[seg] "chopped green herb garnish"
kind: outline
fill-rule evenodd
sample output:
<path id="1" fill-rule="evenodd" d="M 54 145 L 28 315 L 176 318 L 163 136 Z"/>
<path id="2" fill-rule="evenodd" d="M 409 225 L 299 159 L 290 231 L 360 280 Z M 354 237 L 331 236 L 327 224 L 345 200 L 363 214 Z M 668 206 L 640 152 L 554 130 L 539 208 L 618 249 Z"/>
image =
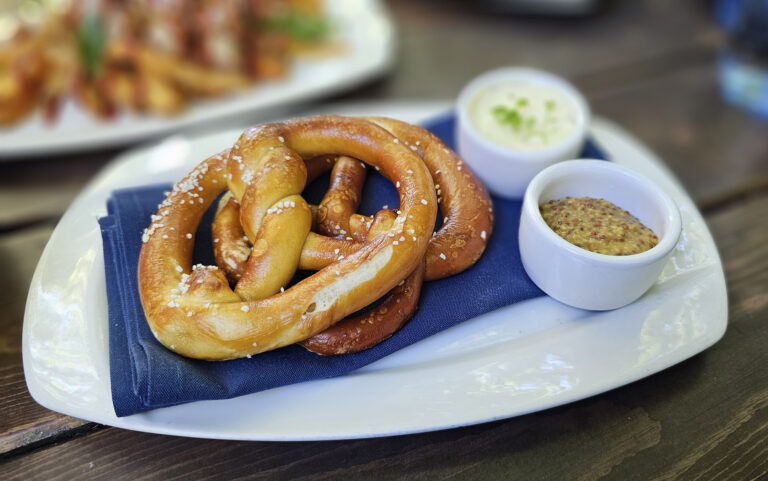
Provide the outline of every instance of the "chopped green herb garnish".
<path id="1" fill-rule="evenodd" d="M 555 101 L 550 99 L 551 100 L 547 100 L 545 104 L 545 108 L 549 111 L 551 111 L 555 109 L 556 103 Z"/>
<path id="2" fill-rule="evenodd" d="M 500 105 L 493 108 L 492 113 L 498 122 L 509 125 L 515 130 L 519 130 L 521 128 L 523 120 L 519 112 L 513 108 L 509 108 L 505 106 Z"/>
<path id="3" fill-rule="evenodd" d="M 527 98 L 523 97 L 517 100 L 516 105 L 519 107 L 523 107 L 528 106 L 529 103 Z"/>
<path id="4" fill-rule="evenodd" d="M 296 13 L 269 18 L 264 21 L 264 27 L 268 30 L 283 32 L 287 34 L 292 38 L 299 41 L 306 42 L 318 40 L 327 36 L 332 30 L 331 25 L 327 18 L 321 16 L 297 14 Z"/>
<path id="5" fill-rule="evenodd" d="M 77 48 L 84 71 L 90 76 L 94 76 L 100 68 L 104 50 L 106 45 L 106 34 L 99 18 L 95 15 L 91 15 L 84 18 L 75 33 Z"/>
<path id="6" fill-rule="evenodd" d="M 527 117 L 525 121 L 525 126 L 528 130 L 532 130 L 534 127 L 536 123 L 536 119 L 533 117 Z"/>

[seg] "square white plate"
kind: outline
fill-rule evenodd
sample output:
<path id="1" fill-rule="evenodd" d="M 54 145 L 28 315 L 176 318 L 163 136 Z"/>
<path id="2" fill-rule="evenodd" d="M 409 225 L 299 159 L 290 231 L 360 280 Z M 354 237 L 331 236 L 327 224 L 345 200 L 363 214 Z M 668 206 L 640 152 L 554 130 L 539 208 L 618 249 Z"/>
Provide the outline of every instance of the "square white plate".
<path id="1" fill-rule="evenodd" d="M 149 116 L 124 113 L 109 121 L 99 120 L 81 109 L 72 101 L 65 102 L 59 119 L 53 126 L 46 125 L 39 111 L 18 125 L 0 129 L 0 160 L 86 150 L 102 147 L 124 145 L 141 139 L 154 138 L 184 129 L 207 126 L 224 121 L 231 125 L 253 122 L 268 109 L 324 96 L 347 89 L 383 72 L 391 65 L 396 44 L 394 27 L 386 10 L 379 0 L 324 0 L 328 16 L 334 28 L 333 34 L 341 46 L 340 54 L 314 59 L 296 59 L 285 78 L 256 84 L 243 92 L 214 99 L 196 101 L 181 115 L 174 117 Z"/>
<path id="2" fill-rule="evenodd" d="M 345 376 L 288 386 L 229 400 L 190 403 L 117 419 L 111 403 L 108 355 L 107 308 L 100 232 L 96 220 L 106 213 L 105 202 L 110 192 L 116 188 L 177 180 L 202 158 L 232 144 L 242 129 L 191 138 L 177 136 L 119 157 L 84 190 L 60 221 L 42 255 L 31 284 L 23 327 L 23 356 L 26 381 L 34 399 L 47 408 L 87 420 L 128 429 L 185 436 L 250 440 L 309 440 L 371 437 L 437 430 L 511 417 L 575 401 L 640 379 L 682 361 L 714 344 L 724 333 L 727 323 L 727 301 L 724 277 L 717 251 L 703 219 L 688 196 L 655 156 L 618 127 L 603 120 L 595 120 L 590 132 L 613 161 L 637 170 L 658 183 L 679 205 L 684 223 L 681 239 L 657 283 L 638 302 L 611 312 L 590 312 L 571 308 L 545 297 L 513 305 L 465 322 Z M 450 108 L 450 104 L 387 104 L 337 106 L 325 110 L 333 113 L 386 115 L 412 122 L 422 121 Z M 324 415 L 315 415 L 320 405 Z"/>

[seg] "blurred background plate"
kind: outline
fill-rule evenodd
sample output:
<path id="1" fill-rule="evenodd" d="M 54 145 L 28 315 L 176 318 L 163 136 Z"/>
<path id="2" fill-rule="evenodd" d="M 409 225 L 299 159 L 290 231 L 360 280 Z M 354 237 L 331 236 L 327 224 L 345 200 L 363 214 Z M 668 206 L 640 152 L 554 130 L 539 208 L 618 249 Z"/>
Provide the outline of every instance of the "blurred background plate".
<path id="1" fill-rule="evenodd" d="M 334 30 L 334 35 L 342 47 L 340 54 L 317 58 L 296 60 L 285 78 L 269 82 L 257 83 L 246 91 L 226 97 L 196 101 L 182 114 L 176 117 L 161 117 L 124 113 L 110 121 L 99 120 L 81 109 L 71 101 L 64 104 L 58 121 L 53 125 L 46 125 L 39 111 L 22 123 L 0 131 L 0 160 L 13 158 L 38 156 L 118 146 L 180 130 L 216 126 L 240 124 L 253 121 L 290 104 L 326 96 L 353 87 L 386 71 L 391 65 L 395 45 L 394 28 L 388 13 L 379 0 L 326 0 L 327 13 Z"/>

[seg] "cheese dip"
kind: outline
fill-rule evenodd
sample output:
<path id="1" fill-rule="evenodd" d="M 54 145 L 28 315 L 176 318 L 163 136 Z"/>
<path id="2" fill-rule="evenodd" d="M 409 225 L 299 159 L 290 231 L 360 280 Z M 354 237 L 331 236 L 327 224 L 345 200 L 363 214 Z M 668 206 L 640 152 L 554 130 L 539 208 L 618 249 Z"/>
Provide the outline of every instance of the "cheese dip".
<path id="1" fill-rule="evenodd" d="M 542 217 L 549 227 L 562 238 L 575 245 L 593 252 L 610 255 L 629 255 L 644 252 L 655 246 L 659 241 L 657 235 L 627 211 L 606 200 L 587 197 L 579 198 L 566 197 L 566 199 L 552 200 L 539 206 Z"/>
<path id="2" fill-rule="evenodd" d="M 545 84 L 522 81 L 513 81 L 505 84 L 489 86 L 477 93 L 470 103 L 469 110 L 470 121 L 481 135 L 491 142 L 511 150 L 540 150 L 557 144 L 572 136 L 580 120 L 574 102 L 559 89 Z"/>

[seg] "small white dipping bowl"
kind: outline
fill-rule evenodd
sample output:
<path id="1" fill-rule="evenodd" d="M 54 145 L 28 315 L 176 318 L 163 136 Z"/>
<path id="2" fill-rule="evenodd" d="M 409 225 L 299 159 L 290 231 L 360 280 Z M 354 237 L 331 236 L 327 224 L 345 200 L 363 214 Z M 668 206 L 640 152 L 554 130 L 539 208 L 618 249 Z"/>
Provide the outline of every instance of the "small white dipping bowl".
<path id="1" fill-rule="evenodd" d="M 579 91 L 564 79 L 547 72 L 529 68 L 509 67 L 488 72 L 474 79 L 463 89 L 458 98 L 456 136 L 458 153 L 494 194 L 508 198 L 521 198 L 528 184 L 535 175 L 545 168 L 557 162 L 578 157 L 584 145 L 590 120 L 590 111 L 587 103 Z M 549 146 L 533 149 L 511 149 L 498 144 L 484 137 L 474 124 L 470 114 L 473 103 L 479 93 L 488 88 L 522 82 L 541 85 L 557 90 L 570 100 L 576 111 L 576 125 L 571 135 L 559 142 Z"/>
<path id="2" fill-rule="evenodd" d="M 681 221 L 678 207 L 666 193 L 651 181 L 629 169 L 606 161 L 581 159 L 559 163 L 540 172 L 530 183 L 524 195 L 519 231 L 519 246 L 522 263 L 530 278 L 548 295 L 568 305 L 589 310 L 608 310 L 618 308 L 633 302 L 649 289 L 658 277 L 669 255 L 677 243 L 681 232 Z M 546 224 L 539 210 L 540 204 L 567 197 L 585 197 L 602 198 L 629 212 L 659 237 L 659 243 L 647 251 L 632 255 L 618 256 L 595 253 L 576 246 L 562 238 Z"/>

